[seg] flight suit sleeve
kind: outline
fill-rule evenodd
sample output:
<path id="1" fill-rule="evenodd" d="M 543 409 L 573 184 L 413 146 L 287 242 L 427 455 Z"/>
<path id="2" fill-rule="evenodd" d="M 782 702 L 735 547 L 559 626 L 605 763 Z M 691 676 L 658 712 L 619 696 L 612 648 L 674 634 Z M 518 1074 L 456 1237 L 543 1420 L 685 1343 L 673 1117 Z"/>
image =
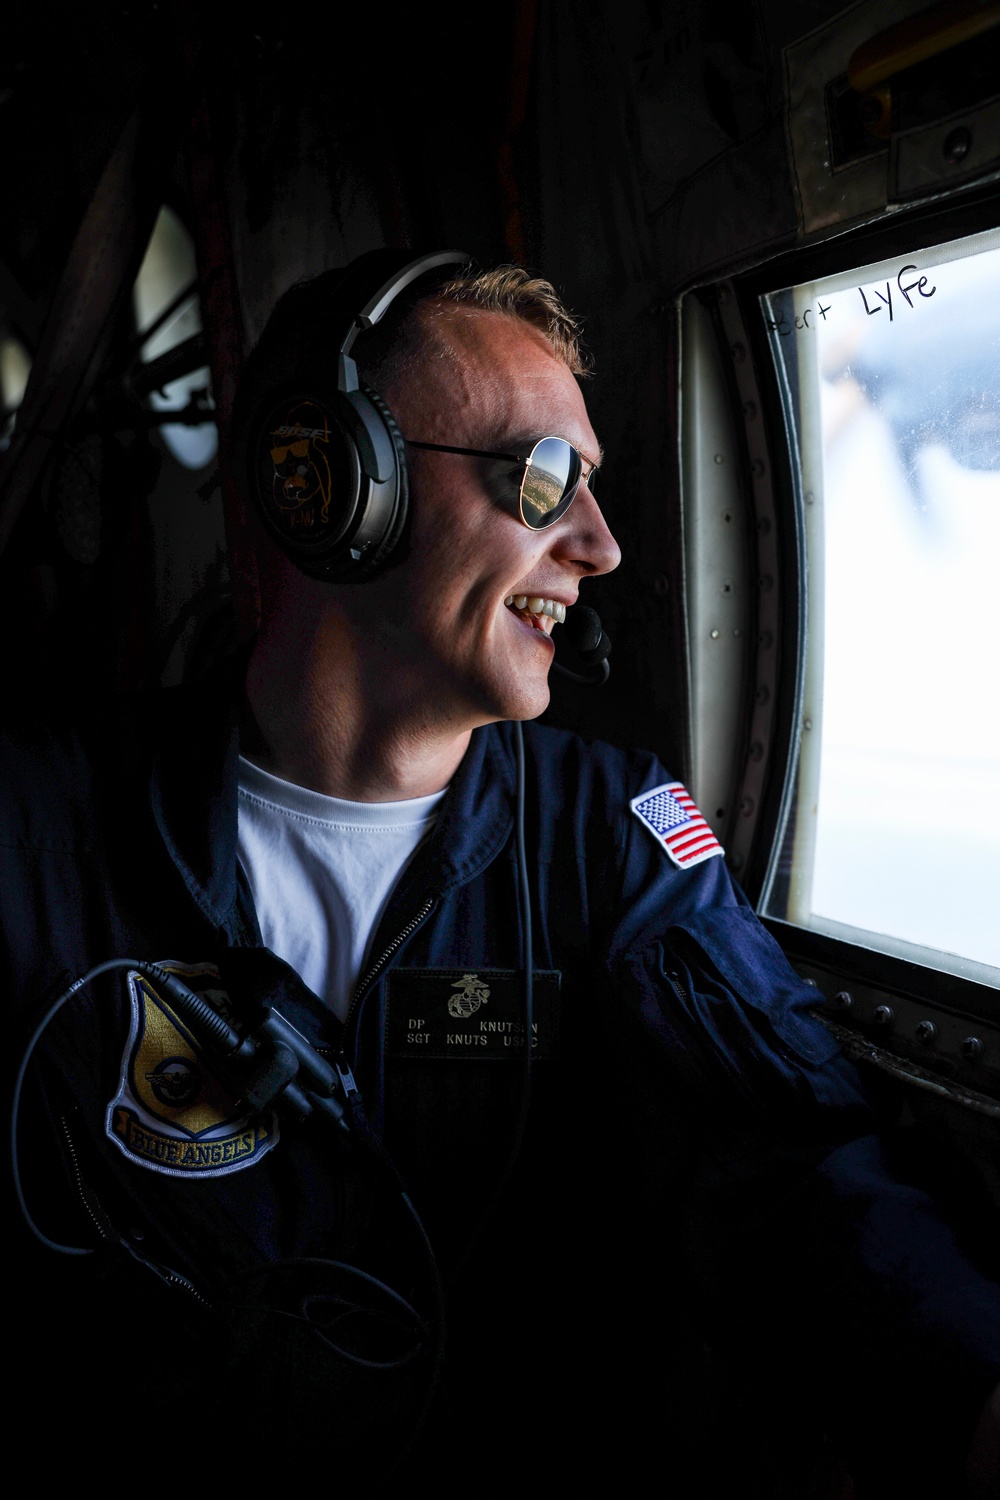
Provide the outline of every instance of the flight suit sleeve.
<path id="1" fill-rule="evenodd" d="M 913 1151 L 913 1132 L 896 1128 L 899 1097 L 850 1063 L 814 1011 L 817 992 L 797 975 L 715 857 L 690 872 L 676 871 L 639 827 L 626 831 L 623 917 L 610 945 L 617 1076 L 628 1078 L 632 1127 L 661 1200 L 659 1221 L 673 1240 L 714 1335 L 755 1379 L 795 1375 L 824 1402 L 862 1470 L 896 1486 L 910 1463 L 910 1485 L 939 1484 L 938 1493 L 960 1493 L 956 1479 L 983 1404 L 1000 1375 L 1000 1291 L 994 1254 L 979 1222 L 964 1222 L 931 1191 Z"/>

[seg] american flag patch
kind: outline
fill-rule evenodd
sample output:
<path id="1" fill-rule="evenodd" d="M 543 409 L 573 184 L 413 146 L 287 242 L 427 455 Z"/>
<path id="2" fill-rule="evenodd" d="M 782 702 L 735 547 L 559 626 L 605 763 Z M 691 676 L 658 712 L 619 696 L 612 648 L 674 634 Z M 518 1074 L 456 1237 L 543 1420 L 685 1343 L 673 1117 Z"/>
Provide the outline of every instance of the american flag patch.
<path id="1" fill-rule="evenodd" d="M 630 808 L 662 846 L 676 866 L 685 869 L 724 852 L 690 795 L 681 783 L 673 782 L 662 785 L 631 800 Z"/>

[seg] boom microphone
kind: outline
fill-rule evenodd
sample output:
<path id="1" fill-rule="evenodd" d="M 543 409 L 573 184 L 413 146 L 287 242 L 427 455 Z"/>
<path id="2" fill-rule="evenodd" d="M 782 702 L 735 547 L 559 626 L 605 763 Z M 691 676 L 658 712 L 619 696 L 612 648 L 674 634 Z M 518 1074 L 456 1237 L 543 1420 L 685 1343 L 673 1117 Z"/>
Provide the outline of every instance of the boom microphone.
<path id="1" fill-rule="evenodd" d="M 588 671 L 582 673 L 569 668 L 558 661 L 553 661 L 552 669 L 568 679 L 588 685 L 601 685 L 608 680 L 610 668 L 607 658 L 611 650 L 611 641 L 604 631 L 598 613 L 588 606 L 578 604 L 569 609 L 563 631 L 575 654 Z"/>

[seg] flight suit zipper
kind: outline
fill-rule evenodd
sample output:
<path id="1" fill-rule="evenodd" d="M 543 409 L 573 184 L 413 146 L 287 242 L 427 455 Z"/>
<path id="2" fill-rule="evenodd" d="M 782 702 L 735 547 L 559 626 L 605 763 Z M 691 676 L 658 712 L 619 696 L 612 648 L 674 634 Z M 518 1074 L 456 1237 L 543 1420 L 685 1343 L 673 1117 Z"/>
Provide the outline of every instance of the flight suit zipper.
<path id="1" fill-rule="evenodd" d="M 433 896 L 398 934 L 356 984 L 344 1022 L 344 1037 L 346 1041 L 353 1015 L 360 1000 L 399 948 L 423 922 L 433 909 L 438 899 Z"/>
<path id="2" fill-rule="evenodd" d="M 107 1240 L 117 1240 L 117 1236 L 103 1208 L 97 1200 L 92 1201 L 91 1196 L 84 1184 L 77 1153 L 66 1115 L 62 1114 L 61 1119 L 62 1131 L 66 1142 L 75 1186 L 79 1198 L 88 1216 L 101 1238 Z"/>
<path id="3" fill-rule="evenodd" d="M 153 1270 L 156 1275 L 168 1285 L 180 1288 L 209 1311 L 214 1311 L 214 1306 L 187 1278 L 169 1268 L 161 1266 L 137 1254 L 133 1250 L 131 1253 L 147 1268 Z"/>
<path id="4" fill-rule="evenodd" d="M 61 1118 L 62 1131 L 67 1147 L 74 1181 L 78 1196 L 96 1230 L 103 1240 L 117 1244 L 142 1265 L 153 1272 L 164 1283 L 182 1289 L 205 1307 L 211 1309 L 212 1305 L 204 1295 L 185 1277 L 172 1269 L 150 1260 L 115 1229 L 99 1201 L 85 1186 L 76 1149 L 65 1113 Z"/>
<path id="5" fill-rule="evenodd" d="M 333 1062 L 339 1076 L 346 1106 L 354 1128 L 369 1134 L 361 1093 L 354 1078 L 347 1052 L 350 1036 L 350 1027 L 360 1001 L 399 949 L 426 919 L 437 903 L 437 897 L 432 897 L 400 931 L 363 975 L 355 986 L 344 1022 L 341 1045 Z"/>
<path id="6" fill-rule="evenodd" d="M 667 976 L 670 984 L 678 998 L 684 1006 L 688 1006 L 690 1001 L 690 997 L 685 986 L 675 971 L 671 971 Z"/>

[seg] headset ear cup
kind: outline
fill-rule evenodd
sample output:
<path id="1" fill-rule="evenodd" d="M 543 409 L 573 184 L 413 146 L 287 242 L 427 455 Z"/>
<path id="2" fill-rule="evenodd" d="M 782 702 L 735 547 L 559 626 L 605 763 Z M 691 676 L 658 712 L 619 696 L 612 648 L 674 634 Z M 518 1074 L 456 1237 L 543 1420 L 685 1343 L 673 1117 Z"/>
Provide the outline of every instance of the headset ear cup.
<path id="1" fill-rule="evenodd" d="M 316 577 L 331 577 L 340 570 L 343 557 L 350 563 L 350 546 L 366 503 L 363 495 L 364 479 L 359 458 L 358 439 L 365 417 L 344 409 L 344 399 L 337 391 L 326 392 L 315 382 L 303 381 L 288 389 L 273 392 L 266 398 L 253 425 L 247 460 L 251 491 L 266 527 L 277 544 L 304 571 Z"/>
<path id="2" fill-rule="evenodd" d="M 331 583 L 346 584 L 367 581 L 385 566 L 403 537 L 408 512 L 406 445 L 387 406 L 377 393 L 362 386 L 348 392 L 322 389 L 317 380 L 273 395 L 259 413 L 250 460 L 252 493 L 266 527 L 281 549 L 306 573 Z"/>
<path id="3" fill-rule="evenodd" d="M 469 261 L 456 251 L 413 256 L 408 252 L 381 250 L 366 253 L 337 274 L 331 272 L 289 289 L 280 300 L 245 368 L 234 410 L 233 433 L 246 460 L 247 487 L 264 526 L 277 546 L 307 575 L 338 585 L 366 581 L 403 555 L 409 513 L 407 446 L 380 394 L 361 384 L 352 351 L 357 335 L 381 322 L 397 298 L 419 296 L 421 287 Z"/>

